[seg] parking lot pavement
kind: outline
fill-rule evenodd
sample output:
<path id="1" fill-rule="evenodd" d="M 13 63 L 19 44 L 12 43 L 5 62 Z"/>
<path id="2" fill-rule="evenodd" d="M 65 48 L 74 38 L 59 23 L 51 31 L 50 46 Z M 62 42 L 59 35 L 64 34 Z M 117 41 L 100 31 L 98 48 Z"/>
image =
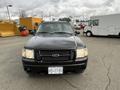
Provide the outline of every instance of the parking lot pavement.
<path id="1" fill-rule="evenodd" d="M 89 52 L 89 59 L 88 66 L 86 70 L 83 74 L 75 74 L 55 75 L 44 75 L 36 74 L 32 76 L 27 75 L 24 71 L 22 66 L 21 59 L 21 50 L 26 42 L 29 38 L 30 37 L 17 37 L 19 36 L 15 37 L 0 38 L 0 90 L 120 90 L 120 76 L 119 78 L 120 72 L 120 38 L 94 37 L 85 37 L 81 36 L 81 38 L 86 44 L 88 48 Z"/>

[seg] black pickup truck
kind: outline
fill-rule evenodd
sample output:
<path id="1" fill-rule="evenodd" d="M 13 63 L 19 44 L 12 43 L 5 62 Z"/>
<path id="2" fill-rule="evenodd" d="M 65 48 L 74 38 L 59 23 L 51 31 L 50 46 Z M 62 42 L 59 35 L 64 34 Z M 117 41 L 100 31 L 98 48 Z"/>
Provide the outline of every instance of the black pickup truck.
<path id="1" fill-rule="evenodd" d="M 62 74 L 67 71 L 79 73 L 84 71 L 86 69 L 88 58 L 88 52 L 85 44 L 83 43 L 78 35 L 80 33 L 75 32 L 70 24 L 66 22 L 43 22 L 39 27 L 36 33 L 27 43 L 22 51 L 22 61 L 24 69 L 27 73 L 29 73 L 33 71 L 46 72 L 49 74 Z"/>

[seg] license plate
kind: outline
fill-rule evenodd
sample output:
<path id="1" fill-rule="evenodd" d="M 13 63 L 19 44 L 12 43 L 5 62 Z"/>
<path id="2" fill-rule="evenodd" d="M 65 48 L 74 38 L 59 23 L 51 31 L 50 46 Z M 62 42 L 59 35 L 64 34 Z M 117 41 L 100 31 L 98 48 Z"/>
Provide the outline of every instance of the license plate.
<path id="1" fill-rule="evenodd" d="M 63 74 L 63 67 L 48 67 L 48 74 Z"/>

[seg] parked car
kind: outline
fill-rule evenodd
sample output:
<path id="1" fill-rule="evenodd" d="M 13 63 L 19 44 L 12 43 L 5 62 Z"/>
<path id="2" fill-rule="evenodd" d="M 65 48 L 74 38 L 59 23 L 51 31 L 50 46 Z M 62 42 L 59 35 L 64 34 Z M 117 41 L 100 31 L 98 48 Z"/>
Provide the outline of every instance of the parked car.
<path id="1" fill-rule="evenodd" d="M 84 44 L 78 35 L 80 33 L 74 31 L 71 26 L 68 22 L 43 22 L 39 27 L 36 33 L 27 43 L 24 47 L 23 51 L 22 52 L 22 59 L 24 70 L 28 73 L 32 72 L 33 71 L 46 72 L 49 74 L 62 74 L 65 72 L 66 72 L 70 71 L 79 73 L 84 71 L 86 69 L 87 65 L 88 57 L 88 53 L 86 45 Z"/>

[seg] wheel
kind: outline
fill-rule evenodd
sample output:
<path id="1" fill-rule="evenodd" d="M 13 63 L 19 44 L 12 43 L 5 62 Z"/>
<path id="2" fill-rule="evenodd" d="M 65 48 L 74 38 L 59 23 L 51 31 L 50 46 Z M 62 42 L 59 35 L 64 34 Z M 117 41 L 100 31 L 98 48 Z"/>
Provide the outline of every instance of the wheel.
<path id="1" fill-rule="evenodd" d="M 92 35 L 92 33 L 90 32 L 86 32 L 86 36 L 89 37 L 93 36 Z"/>
<path id="2" fill-rule="evenodd" d="M 82 73 L 86 70 L 87 66 L 87 62 L 86 64 L 81 66 L 81 68 L 76 68 L 75 67 L 74 72 L 80 74 L 78 73 Z"/>
<path id="3" fill-rule="evenodd" d="M 85 70 L 86 69 L 82 69 L 80 70 L 76 69 L 74 72 L 74 73 L 79 74 L 84 72 Z"/>
<path id="4" fill-rule="evenodd" d="M 23 66 L 25 72 L 29 74 L 30 73 L 32 72 L 30 68 Z"/>

